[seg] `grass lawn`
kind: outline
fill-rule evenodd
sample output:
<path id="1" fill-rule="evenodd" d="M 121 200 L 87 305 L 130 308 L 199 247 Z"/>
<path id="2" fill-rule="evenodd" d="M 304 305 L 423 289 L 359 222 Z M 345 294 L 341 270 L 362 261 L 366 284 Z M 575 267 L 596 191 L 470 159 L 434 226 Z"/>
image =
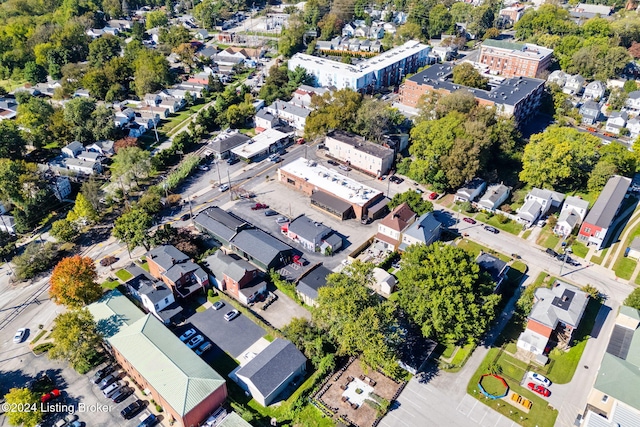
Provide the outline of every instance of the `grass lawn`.
<path id="1" fill-rule="evenodd" d="M 585 259 L 588 252 L 588 248 L 583 243 L 579 242 L 574 242 L 571 247 L 572 250 L 574 255 L 581 258 Z"/>
<path id="2" fill-rule="evenodd" d="M 493 376 L 487 376 L 481 378 L 481 384 L 485 391 L 491 395 L 498 396 L 502 395 L 506 393 L 507 389 L 501 380 Z"/>
<path id="3" fill-rule="evenodd" d="M 133 277 L 131 273 L 130 274 L 127 270 L 121 269 L 114 274 L 118 277 L 118 278 L 124 282 L 125 282 Z"/>
<path id="4" fill-rule="evenodd" d="M 498 253 L 491 249 L 465 238 L 457 241 L 457 246 L 465 250 L 471 254 L 475 257 L 479 255 L 482 250 L 486 253 L 489 253 L 496 256 L 500 259 L 506 262 L 510 261 L 511 258 L 503 254 Z"/>
<path id="5" fill-rule="evenodd" d="M 12 91 L 26 83 L 26 81 L 17 81 L 10 79 L 4 79 L 0 80 L 0 86 L 7 90 L 8 91 Z"/>
<path id="6" fill-rule="evenodd" d="M 120 285 L 120 282 L 117 280 L 107 280 L 101 284 L 102 288 L 104 289 L 108 289 L 112 290 L 116 288 Z"/>
<path id="7" fill-rule="evenodd" d="M 568 352 L 560 352 L 552 351 L 550 357 L 553 361 L 550 371 L 546 374 L 551 381 L 558 384 L 565 384 L 570 382 L 576 370 L 590 334 L 594 327 L 597 315 L 602 305 L 600 302 L 590 299 L 582 319 L 574 337 L 573 347 Z"/>
<path id="8" fill-rule="evenodd" d="M 485 223 L 512 234 L 517 235 L 522 231 L 522 225 L 514 221 L 509 220 L 509 221 L 503 224 L 498 221 L 498 216 L 494 215 L 490 219 L 487 214 L 481 211 L 476 217 L 477 220 Z"/>
<path id="9" fill-rule="evenodd" d="M 39 332 L 36 336 L 30 343 L 30 344 L 34 344 L 38 342 L 48 331 L 43 329 L 43 330 Z"/>
<path id="10" fill-rule="evenodd" d="M 442 360 L 443 359 L 450 359 L 454 352 L 457 347 L 454 343 L 447 343 L 441 355 Z"/>
<path id="11" fill-rule="evenodd" d="M 544 272 L 541 272 L 536 278 L 532 285 L 533 286 L 537 286 L 544 282 L 544 280 L 550 275 Z"/>
<path id="12" fill-rule="evenodd" d="M 472 343 L 461 347 L 458 346 L 454 356 L 450 363 L 445 363 L 440 367 L 445 371 L 454 373 L 459 371 L 464 365 L 475 348 L 477 346 Z"/>
<path id="13" fill-rule="evenodd" d="M 150 271 L 149 266 L 147 261 L 145 260 L 144 262 L 140 264 L 140 267 L 146 271 L 148 272 Z"/>
<path id="14" fill-rule="evenodd" d="M 560 237 L 552 233 L 545 239 L 543 245 L 545 247 L 554 249 L 557 246 L 560 241 Z"/>
<path id="15" fill-rule="evenodd" d="M 507 381 L 510 388 L 517 393 L 532 401 L 533 404 L 529 413 L 521 413 L 513 406 L 500 399 L 492 400 L 486 398 L 479 390 L 477 385 L 481 376 L 489 372 L 489 366 L 498 356 L 499 348 L 491 348 L 487 355 L 471 379 L 467 387 L 467 393 L 506 417 L 519 424 L 528 427 L 538 426 L 539 427 L 553 427 L 558 414 L 557 410 L 551 408 L 546 401 L 529 390 L 520 386 L 516 381 Z M 519 419 L 522 415 L 523 419 Z"/>
<path id="16" fill-rule="evenodd" d="M 605 259 L 609 248 L 607 248 L 603 250 L 600 256 L 592 256 L 590 260 L 592 263 L 596 264 L 601 265 L 604 260 Z"/>
<path id="17" fill-rule="evenodd" d="M 532 231 L 532 229 L 528 229 L 523 233 L 522 238 L 523 240 L 527 240 L 530 235 L 531 235 Z"/>
<path id="18" fill-rule="evenodd" d="M 621 253 L 620 256 L 612 268 L 617 276 L 623 279 L 628 280 L 630 279 L 637 265 L 637 261 L 627 257 L 623 257 L 624 253 Z"/>

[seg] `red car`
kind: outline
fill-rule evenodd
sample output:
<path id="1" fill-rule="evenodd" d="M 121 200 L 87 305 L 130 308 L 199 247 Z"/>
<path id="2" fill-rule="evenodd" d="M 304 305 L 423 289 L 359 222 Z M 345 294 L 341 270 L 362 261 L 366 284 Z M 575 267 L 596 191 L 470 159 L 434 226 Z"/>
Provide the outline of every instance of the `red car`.
<path id="1" fill-rule="evenodd" d="M 438 193 L 432 192 L 434 193 L 431 193 L 428 197 L 429 200 L 434 200 L 438 197 Z"/>
<path id="2" fill-rule="evenodd" d="M 551 394 L 549 390 L 543 386 L 530 382 L 527 386 L 529 389 L 545 397 L 547 397 Z"/>
<path id="3" fill-rule="evenodd" d="M 250 209 L 255 210 L 268 209 L 269 207 L 268 205 L 260 203 L 257 203 Z"/>
<path id="4" fill-rule="evenodd" d="M 60 392 L 58 389 L 54 389 L 48 393 L 44 394 L 41 398 L 41 402 L 44 403 L 45 403 L 60 396 Z"/>
<path id="5" fill-rule="evenodd" d="M 476 224 L 476 220 L 473 219 L 468 217 L 464 217 L 466 218 L 463 218 L 463 221 L 468 223 L 471 224 Z"/>

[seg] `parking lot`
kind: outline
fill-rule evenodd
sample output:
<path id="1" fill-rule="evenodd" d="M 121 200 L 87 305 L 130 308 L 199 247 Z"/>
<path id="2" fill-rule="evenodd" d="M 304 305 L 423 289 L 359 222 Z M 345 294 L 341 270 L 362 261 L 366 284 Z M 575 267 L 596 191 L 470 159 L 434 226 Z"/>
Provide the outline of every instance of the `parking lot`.
<path id="1" fill-rule="evenodd" d="M 278 297 L 266 310 L 261 310 L 261 304 L 254 305 L 254 310 L 274 327 L 280 329 L 290 323 L 293 318 L 305 318 L 311 320 L 311 315 L 309 311 L 297 303 L 289 297 L 278 290 L 274 290 L 274 294 Z"/>
<path id="2" fill-rule="evenodd" d="M 189 328 L 193 327 L 207 339 L 220 349 L 237 359 L 245 350 L 266 334 L 266 331 L 242 314 L 230 321 L 224 320 L 224 315 L 234 308 L 227 304 L 221 310 L 214 310 L 210 308 L 202 312 L 197 312 L 187 320 L 185 326 L 177 330 L 178 335 L 182 333 Z M 215 353 L 213 350 L 209 353 Z"/>

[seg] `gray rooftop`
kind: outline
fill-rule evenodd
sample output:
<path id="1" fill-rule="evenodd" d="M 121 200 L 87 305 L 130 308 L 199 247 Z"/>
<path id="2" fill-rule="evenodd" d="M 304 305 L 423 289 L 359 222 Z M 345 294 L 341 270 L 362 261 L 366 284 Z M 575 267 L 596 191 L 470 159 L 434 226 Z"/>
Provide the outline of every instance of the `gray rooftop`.
<path id="1" fill-rule="evenodd" d="M 385 158 L 394 153 L 392 149 L 367 141 L 363 138 L 351 133 L 339 130 L 335 130 L 328 133 L 327 136 L 335 139 L 352 146 L 359 151 L 381 158 Z"/>
<path id="2" fill-rule="evenodd" d="M 493 184 L 487 187 L 487 191 L 481 196 L 481 200 L 480 204 L 482 204 L 482 201 L 488 201 L 495 204 L 495 202 L 501 198 L 504 194 L 509 191 L 509 187 L 508 187 L 503 184 Z"/>
<path id="3" fill-rule="evenodd" d="M 453 72 L 453 66 L 449 63 L 433 65 L 407 79 L 421 85 L 426 84 L 431 86 L 438 90 L 445 90 L 453 92 L 459 89 L 467 89 L 471 91 L 476 98 L 499 104 L 514 106 L 526 98 L 546 82 L 544 80 L 525 77 L 517 77 L 506 79 L 501 83 L 494 86 L 489 91 L 462 86 L 454 84 L 451 79 Z"/>
<path id="4" fill-rule="evenodd" d="M 424 242 L 429 241 L 434 233 L 441 227 L 441 223 L 437 220 L 432 212 L 428 212 L 419 217 L 417 221 L 410 225 L 403 233 L 404 234 Z"/>
<path id="5" fill-rule="evenodd" d="M 498 282 L 502 273 L 507 265 L 507 263 L 492 255 L 484 252 L 477 257 L 476 262 L 484 272 L 485 271 L 490 274 L 490 275 L 495 282 Z"/>
<path id="6" fill-rule="evenodd" d="M 272 264 L 274 260 L 280 257 L 283 252 L 288 252 L 293 249 L 288 245 L 260 229 L 246 229 L 239 232 L 231 241 L 232 245 L 248 255 L 252 258 L 266 265 Z"/>
<path id="7" fill-rule="evenodd" d="M 200 278 L 201 280 L 207 278 L 207 276 L 203 269 L 197 264 L 191 261 L 187 261 L 179 264 L 176 264 L 167 270 L 163 275 L 174 283 L 184 276 L 189 274 L 193 274 Z"/>
<path id="8" fill-rule="evenodd" d="M 174 264 L 181 263 L 189 259 L 189 257 L 180 251 L 172 245 L 162 245 L 164 246 L 159 246 L 153 249 L 147 253 L 147 257 L 150 258 L 157 264 L 166 271 L 170 269 Z"/>
<path id="9" fill-rule="evenodd" d="M 289 223 L 288 230 L 308 241 L 315 241 L 332 232 L 333 230 L 320 222 L 314 221 L 304 215 L 301 215 Z"/>
<path id="10" fill-rule="evenodd" d="M 268 108 L 271 110 L 274 110 L 282 112 L 286 112 L 298 117 L 307 118 L 311 112 L 311 110 L 295 105 L 291 103 L 279 100 L 275 100 Z"/>
<path id="11" fill-rule="evenodd" d="M 265 109 L 261 109 L 256 113 L 255 117 L 270 121 L 272 121 L 277 118 L 271 113 Z"/>
<path id="12" fill-rule="evenodd" d="M 610 178 L 585 219 L 585 222 L 603 228 L 608 228 L 611 224 L 619 207 L 623 200 L 631 183 L 631 179 L 617 175 Z"/>
<path id="13" fill-rule="evenodd" d="M 219 237 L 228 242 L 239 230 L 247 226 L 246 222 L 216 206 L 211 206 L 194 217 L 194 222 L 211 234 Z"/>
<path id="14" fill-rule="evenodd" d="M 237 375 L 249 379 L 260 392 L 265 397 L 277 390 L 279 386 L 291 376 L 302 364 L 306 363 L 306 357 L 288 340 L 277 338 L 253 359 L 237 371 Z"/>
<path id="15" fill-rule="evenodd" d="M 206 263 L 209 269 L 217 276 L 224 274 L 237 282 L 245 276 L 246 272 L 255 271 L 257 268 L 245 260 L 240 258 L 235 255 L 229 255 L 225 254 L 219 249 L 216 253 L 206 259 Z"/>
<path id="16" fill-rule="evenodd" d="M 558 322 L 562 322 L 573 327 L 577 327 L 581 319 L 588 302 L 588 295 L 576 287 L 563 282 L 557 281 L 551 289 L 545 288 L 538 288 L 535 292 L 535 297 L 536 301 L 528 318 L 551 328 L 555 328 Z"/>
<path id="17" fill-rule="evenodd" d="M 320 265 L 310 271 L 298 281 L 297 290 L 303 294 L 314 300 L 317 298 L 319 288 L 327 285 L 327 276 L 333 273 L 332 271 L 322 265 Z"/>
<path id="18" fill-rule="evenodd" d="M 251 138 L 239 132 L 225 138 L 217 138 L 213 141 L 209 143 L 210 148 L 218 153 L 224 153 L 245 143 L 251 139 Z"/>
<path id="19" fill-rule="evenodd" d="M 518 217 L 522 219 L 527 221 L 532 222 L 536 220 L 540 214 L 542 210 L 542 205 L 535 199 L 528 199 L 525 203 L 518 211 Z"/>

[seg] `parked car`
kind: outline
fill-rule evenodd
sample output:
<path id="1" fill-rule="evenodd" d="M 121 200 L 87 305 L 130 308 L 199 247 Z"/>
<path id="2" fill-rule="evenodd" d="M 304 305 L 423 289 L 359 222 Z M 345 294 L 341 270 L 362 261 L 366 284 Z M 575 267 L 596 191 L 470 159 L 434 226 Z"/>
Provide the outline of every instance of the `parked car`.
<path id="1" fill-rule="evenodd" d="M 212 306 L 214 310 L 218 310 L 224 307 L 225 303 L 222 301 L 216 301 Z"/>
<path id="2" fill-rule="evenodd" d="M 92 378 L 92 383 L 97 384 L 101 381 L 109 374 L 113 372 L 114 368 L 111 364 L 97 371 L 96 372 Z"/>
<path id="3" fill-rule="evenodd" d="M 219 186 L 219 190 L 220 192 L 224 192 L 228 191 L 230 187 L 229 186 L 228 184 L 223 184 Z"/>
<path id="4" fill-rule="evenodd" d="M 195 351 L 195 352 L 197 355 L 201 355 L 212 347 L 212 343 L 207 341 L 200 345 Z"/>
<path id="5" fill-rule="evenodd" d="M 44 403 L 59 397 L 61 393 L 58 389 L 54 389 L 49 392 L 41 396 L 41 402 Z"/>
<path id="6" fill-rule="evenodd" d="M 463 218 L 463 221 L 473 225 L 474 224 L 476 224 L 476 220 L 473 219 L 468 217 L 464 217 L 466 218 Z"/>
<path id="7" fill-rule="evenodd" d="M 494 234 L 498 234 L 499 232 L 499 230 L 494 227 L 490 226 L 484 226 L 484 230 L 488 231 Z"/>
<path id="8" fill-rule="evenodd" d="M 265 216 L 274 216 L 278 215 L 278 212 L 274 210 L 270 209 L 267 209 L 264 213 Z"/>
<path id="9" fill-rule="evenodd" d="M 133 393 L 133 389 L 128 387 L 122 387 L 115 393 L 111 396 L 111 398 L 114 402 L 115 403 L 119 403 L 123 401 L 129 396 Z"/>
<path id="10" fill-rule="evenodd" d="M 137 427 L 150 427 L 156 425 L 157 421 L 157 417 L 153 414 L 151 414 L 141 422 Z"/>
<path id="11" fill-rule="evenodd" d="M 230 321 L 234 319 L 239 315 L 239 311 L 237 310 L 233 310 L 225 314 L 224 318 L 226 321 Z"/>
<path id="12" fill-rule="evenodd" d="M 103 390 L 103 393 L 106 398 L 110 398 L 119 390 L 122 385 L 119 381 L 116 381 Z"/>
<path id="13" fill-rule="evenodd" d="M 370 224 L 372 221 L 372 219 L 368 217 L 362 217 L 361 220 L 361 224 L 366 225 Z"/>
<path id="14" fill-rule="evenodd" d="M 106 257 L 105 257 L 100 261 L 100 265 L 104 267 L 109 266 L 113 264 L 118 260 L 116 257 L 112 256 L 108 256 Z"/>
<path id="15" fill-rule="evenodd" d="M 187 342 L 187 347 L 191 349 L 193 349 L 204 341 L 204 337 L 201 335 L 197 335 Z"/>
<path id="16" fill-rule="evenodd" d="M 330 165 L 334 166 L 338 166 L 340 164 L 337 162 L 332 160 L 328 160 L 327 163 Z"/>
<path id="17" fill-rule="evenodd" d="M 13 342 L 17 344 L 22 342 L 25 338 L 27 333 L 27 328 L 21 328 L 17 330 L 13 338 Z"/>
<path id="18" fill-rule="evenodd" d="M 126 407 L 120 412 L 122 417 L 125 419 L 129 419 L 136 415 L 144 406 L 143 401 L 138 399 L 139 400 L 137 400 Z"/>
<path id="19" fill-rule="evenodd" d="M 196 330 L 192 328 L 186 331 L 179 337 L 182 342 L 186 341 L 194 335 L 196 334 Z"/>
<path id="20" fill-rule="evenodd" d="M 99 385 L 100 390 L 104 390 L 105 389 L 112 384 L 117 380 L 117 378 L 115 374 L 110 374 L 101 381 Z"/>
<path id="21" fill-rule="evenodd" d="M 267 209 L 270 207 L 268 205 L 260 203 L 256 203 L 255 205 L 251 207 L 252 210 L 256 210 Z"/>
<path id="22" fill-rule="evenodd" d="M 269 161 L 272 162 L 277 163 L 281 161 L 281 159 L 279 155 L 275 154 L 270 156 L 269 157 Z"/>
<path id="23" fill-rule="evenodd" d="M 289 219 L 285 217 L 279 217 L 276 219 L 276 223 L 279 224 L 283 224 L 289 222 Z"/>
<path id="24" fill-rule="evenodd" d="M 527 378 L 546 387 L 548 387 L 551 385 L 551 381 L 545 377 L 537 373 L 530 371 L 528 372 L 527 373 Z"/>
<path id="25" fill-rule="evenodd" d="M 545 397 L 547 397 L 551 394 L 549 390 L 543 386 L 532 382 L 529 382 L 527 385 L 528 388 L 536 393 L 537 393 Z"/>
<path id="26" fill-rule="evenodd" d="M 545 251 L 547 254 L 555 258 L 559 257 L 560 253 L 559 255 L 557 252 L 550 248 L 547 248 Z"/>
<path id="27" fill-rule="evenodd" d="M 228 165 L 232 165 L 236 163 L 239 160 L 235 157 L 231 157 L 227 159 L 226 162 Z"/>
<path id="28" fill-rule="evenodd" d="M 389 176 L 389 181 L 390 181 L 397 184 L 402 184 L 400 183 L 404 182 L 404 179 L 396 176 L 391 176 L 390 178 Z"/>
<path id="29" fill-rule="evenodd" d="M 180 219 L 182 221 L 186 221 L 190 219 L 191 217 L 192 216 L 188 213 L 186 213 L 182 215 Z"/>
<path id="30" fill-rule="evenodd" d="M 437 199 L 438 195 L 438 193 L 432 192 L 428 197 L 429 200 L 433 200 Z"/>

